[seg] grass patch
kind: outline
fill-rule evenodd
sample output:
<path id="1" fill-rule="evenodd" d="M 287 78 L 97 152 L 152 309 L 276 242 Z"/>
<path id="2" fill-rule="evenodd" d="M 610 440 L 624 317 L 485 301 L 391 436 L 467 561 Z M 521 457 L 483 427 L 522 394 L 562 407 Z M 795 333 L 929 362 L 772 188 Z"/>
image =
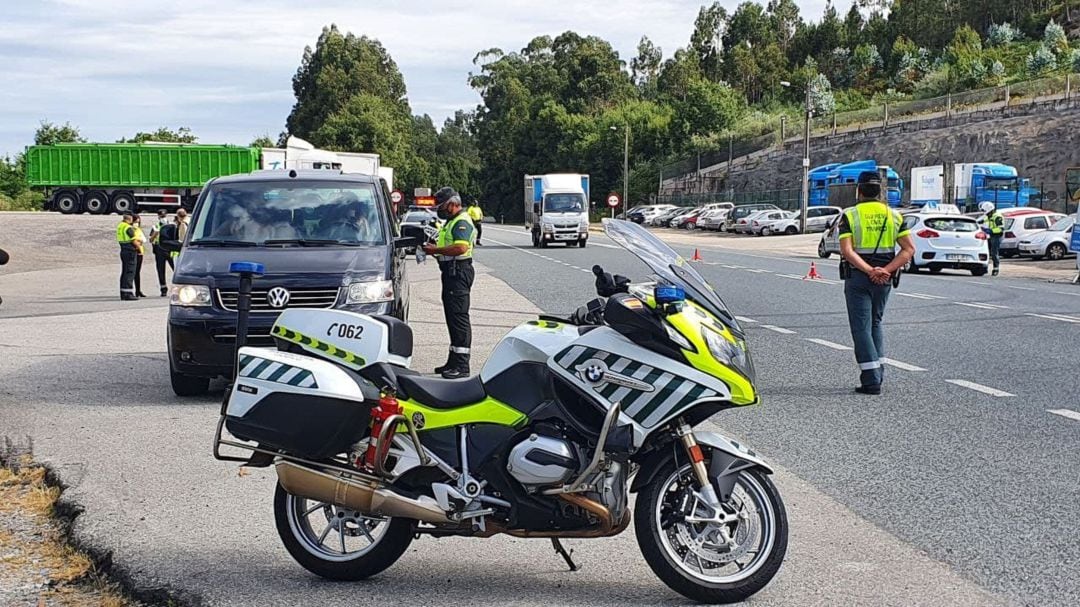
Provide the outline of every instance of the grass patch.
<path id="1" fill-rule="evenodd" d="M 61 605 L 73 607 L 130 607 L 137 604 L 129 599 L 99 571 L 93 559 L 67 542 L 61 522 L 53 516 L 62 490 L 53 483 L 45 467 L 33 461 L 29 444 L 20 446 L 5 438 L 0 445 L 0 585 L 9 584 L 17 594 L 10 598 L 36 600 L 39 605 Z M 4 592 L 0 592 L 0 600 L 6 600 Z"/>

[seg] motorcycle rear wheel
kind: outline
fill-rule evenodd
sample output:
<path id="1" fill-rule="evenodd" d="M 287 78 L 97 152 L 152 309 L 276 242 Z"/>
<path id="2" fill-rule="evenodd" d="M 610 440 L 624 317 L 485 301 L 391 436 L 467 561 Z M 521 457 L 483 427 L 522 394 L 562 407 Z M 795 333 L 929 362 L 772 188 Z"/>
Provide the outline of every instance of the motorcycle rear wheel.
<path id="1" fill-rule="evenodd" d="M 788 539 L 788 523 L 782 499 L 767 475 L 755 468 L 741 471 L 731 496 L 725 506 L 731 512 L 745 512 L 746 518 L 726 526 L 737 545 L 732 550 L 717 543 L 720 538 L 718 525 L 688 524 L 674 510 L 684 492 L 696 485 L 689 463 L 677 468 L 670 459 L 651 484 L 640 492 L 635 507 L 635 531 L 640 549 L 651 569 L 667 586 L 686 597 L 703 603 L 724 604 L 744 601 L 767 585 L 778 571 L 785 557 Z"/>
<path id="2" fill-rule="evenodd" d="M 328 504 L 291 495 L 278 485 L 275 492 L 274 507 L 277 531 L 285 547 L 294 560 L 310 572 L 327 579 L 342 581 L 359 581 L 378 574 L 395 563 L 407 549 L 413 538 L 413 521 L 408 519 L 369 517 L 356 512 Z"/>

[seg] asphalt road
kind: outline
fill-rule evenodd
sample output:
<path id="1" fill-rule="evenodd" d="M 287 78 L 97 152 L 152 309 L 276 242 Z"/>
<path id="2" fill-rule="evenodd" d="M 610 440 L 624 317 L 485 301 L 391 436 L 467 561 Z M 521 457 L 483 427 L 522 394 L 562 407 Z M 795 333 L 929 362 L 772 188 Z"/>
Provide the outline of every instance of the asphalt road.
<path id="1" fill-rule="evenodd" d="M 703 260 L 697 267 L 741 319 L 749 337 L 764 397 L 764 406 L 720 414 L 715 422 L 740 434 L 777 461 L 876 524 L 950 565 L 986 588 L 1021 603 L 1068 604 L 1080 603 L 1080 545 L 1076 541 L 1075 522 L 1080 514 L 1080 348 L 1080 287 L 1029 280 L 977 279 L 959 274 L 905 275 L 887 310 L 887 392 L 876 399 L 853 394 L 857 374 L 835 261 L 816 261 L 825 281 L 802 280 L 810 265 L 807 259 L 731 250 L 736 242 L 703 235 L 695 239 L 678 238 L 674 248 L 689 259 L 697 248 Z M 492 265 L 495 274 L 546 311 L 567 313 L 590 296 L 593 263 L 638 280 L 646 277 L 646 266 L 598 234 L 586 250 L 555 246 L 533 250 L 523 229 L 492 229 L 485 232 L 507 261 Z M 559 280 L 538 279 L 550 274 Z"/>
<path id="2" fill-rule="evenodd" d="M 963 277 L 907 276 L 889 314 L 890 357 L 909 368 L 889 367 L 887 395 L 872 400 L 849 393 L 856 375 L 847 335 L 839 283 L 798 281 L 808 260 L 725 250 L 706 237 L 700 241 L 701 270 L 745 321 L 766 402 L 761 406 L 719 415 L 714 424 L 754 444 L 775 464 L 793 525 L 789 558 L 775 581 L 752 601 L 762 605 L 1075 604 L 1080 596 L 1076 535 L 1080 422 L 1046 410 L 1080 410 L 1075 341 L 1080 325 L 1055 315 L 1080 316 L 1080 300 L 1069 287 L 1024 280 L 976 281 Z M 680 600 L 648 571 L 629 533 L 607 540 L 569 542 L 584 570 L 570 574 L 544 542 L 499 537 L 488 540 L 419 540 L 393 569 L 365 584 L 333 584 L 312 577 L 290 561 L 274 531 L 271 510 L 273 475 L 261 469 L 241 476 L 234 466 L 212 460 L 209 446 L 221 394 L 202 399 L 178 399 L 169 392 L 163 330 L 167 304 L 158 298 L 130 303 L 115 300 L 117 265 L 108 217 L 41 215 L 29 217 L 0 216 L 0 241 L 17 255 L 0 273 L 0 435 L 33 437 L 36 454 L 55 468 L 68 488 L 62 498 L 84 510 L 73 527 L 76 539 L 99 552 L 110 552 L 118 574 L 143 595 L 205 605 L 504 604 L 672 604 Z M 524 231 L 491 227 L 477 256 L 480 269 L 474 294 L 476 368 L 505 330 L 541 311 L 564 313 L 593 297 L 591 264 L 643 279 L 645 266 L 600 236 L 586 249 L 530 249 Z M 424 370 L 440 363 L 447 347 L 432 267 L 413 267 L 412 319 L 418 345 L 413 367 Z M 992 396 L 948 381 L 976 382 L 1016 396 Z M 41 250 L 28 235 L 50 233 L 51 247 Z M 974 309 L 953 302 L 988 304 Z M 999 346 L 986 342 L 994 330 Z"/>

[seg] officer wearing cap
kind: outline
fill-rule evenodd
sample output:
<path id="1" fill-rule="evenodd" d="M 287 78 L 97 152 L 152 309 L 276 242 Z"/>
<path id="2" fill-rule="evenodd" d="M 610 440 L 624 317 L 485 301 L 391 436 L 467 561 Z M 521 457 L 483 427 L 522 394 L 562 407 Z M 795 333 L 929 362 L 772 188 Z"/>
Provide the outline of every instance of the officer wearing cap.
<path id="1" fill-rule="evenodd" d="M 855 389 L 857 393 L 873 395 L 881 393 L 883 377 L 884 340 L 882 322 L 894 275 L 904 267 L 914 254 L 914 245 L 899 213 L 891 209 L 882 200 L 881 178 L 878 173 L 868 171 L 860 174 L 857 185 L 856 205 L 846 210 L 840 220 L 839 233 L 841 255 L 850 267 L 845 280 L 844 290 L 849 324 L 860 373 L 860 386 Z M 899 254 L 894 252 L 897 245 L 901 248 Z"/>
<path id="2" fill-rule="evenodd" d="M 445 187 L 436 192 L 435 200 L 438 217 L 444 222 L 439 232 L 436 243 L 423 245 L 424 252 L 436 257 L 441 272 L 442 292 L 442 302 L 450 339 L 450 345 L 447 363 L 434 370 L 445 378 L 452 379 L 467 377 L 470 373 L 471 324 L 469 315 L 470 293 L 475 276 L 472 259 L 475 236 L 475 227 L 469 215 L 463 208 L 459 194 L 451 188 Z"/>

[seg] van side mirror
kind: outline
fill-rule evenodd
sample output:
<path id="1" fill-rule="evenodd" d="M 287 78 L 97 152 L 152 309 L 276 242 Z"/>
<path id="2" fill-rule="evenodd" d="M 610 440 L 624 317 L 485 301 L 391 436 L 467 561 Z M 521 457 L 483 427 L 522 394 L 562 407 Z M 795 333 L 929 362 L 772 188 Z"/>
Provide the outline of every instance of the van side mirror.
<path id="1" fill-rule="evenodd" d="M 422 227 L 414 225 L 404 225 L 400 227 L 402 235 L 394 240 L 394 248 L 409 248 L 422 245 L 426 240 L 426 233 Z"/>

